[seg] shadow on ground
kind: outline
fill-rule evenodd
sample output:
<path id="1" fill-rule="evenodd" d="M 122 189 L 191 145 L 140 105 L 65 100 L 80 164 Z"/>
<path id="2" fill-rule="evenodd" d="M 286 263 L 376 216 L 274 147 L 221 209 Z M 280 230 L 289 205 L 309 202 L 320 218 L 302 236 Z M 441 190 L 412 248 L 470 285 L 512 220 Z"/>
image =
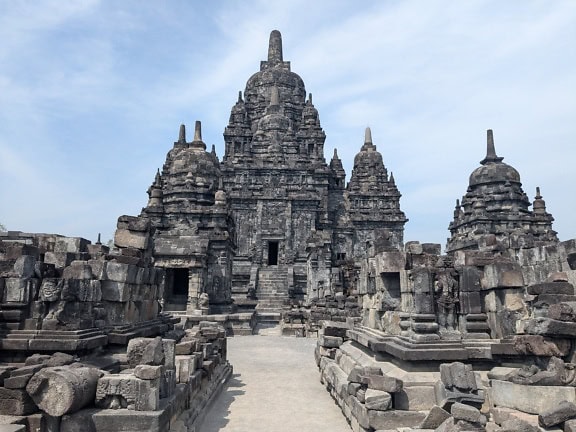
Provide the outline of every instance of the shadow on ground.
<path id="1" fill-rule="evenodd" d="M 229 422 L 230 407 L 237 397 L 245 394 L 244 390 L 240 389 L 246 385 L 240 379 L 240 374 L 235 373 L 228 381 L 225 387 L 209 409 L 209 417 L 205 418 L 199 431 L 200 432 L 217 432 L 224 428 Z"/>

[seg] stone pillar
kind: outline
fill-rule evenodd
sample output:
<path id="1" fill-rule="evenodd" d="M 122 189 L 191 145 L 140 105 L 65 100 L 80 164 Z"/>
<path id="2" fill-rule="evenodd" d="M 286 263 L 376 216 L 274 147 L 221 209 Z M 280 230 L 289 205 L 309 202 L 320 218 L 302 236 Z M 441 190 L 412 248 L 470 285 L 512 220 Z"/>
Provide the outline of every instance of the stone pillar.
<path id="1" fill-rule="evenodd" d="M 459 294 L 460 312 L 460 328 L 464 338 L 471 339 L 486 339 L 490 338 L 490 330 L 487 316 L 484 312 L 482 307 L 481 288 L 481 281 L 482 273 L 477 267 L 467 266 L 460 269 L 460 290 Z"/>
<path id="2" fill-rule="evenodd" d="M 436 321 L 434 291 L 434 281 L 432 273 L 427 268 L 416 268 L 411 270 L 411 276 L 414 288 L 414 312 L 411 317 L 412 321 L 411 329 L 412 333 L 411 338 L 417 341 L 427 341 L 439 339 L 438 332 L 438 324 Z"/>
<path id="3" fill-rule="evenodd" d="M 190 268 L 189 271 L 188 301 L 187 304 L 187 313 L 197 313 L 199 306 L 198 302 L 202 287 L 202 278 L 199 272 L 201 270 L 197 268 Z"/>

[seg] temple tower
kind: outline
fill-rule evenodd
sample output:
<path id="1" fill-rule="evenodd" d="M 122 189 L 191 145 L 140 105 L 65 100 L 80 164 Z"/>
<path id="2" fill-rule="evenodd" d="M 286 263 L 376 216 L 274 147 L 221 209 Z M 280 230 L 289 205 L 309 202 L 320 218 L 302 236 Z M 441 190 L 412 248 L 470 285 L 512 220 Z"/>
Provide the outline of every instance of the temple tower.
<path id="1" fill-rule="evenodd" d="M 470 176 L 468 189 L 461 202 L 457 202 L 453 220 L 449 226 L 451 237 L 448 241 L 446 249 L 448 253 L 464 249 L 479 249 L 486 245 L 515 249 L 555 243 L 558 239 L 552 227 L 553 217 L 547 211 L 538 189 L 533 212 L 529 208 L 531 203 L 523 190 L 518 170 L 501 161 L 504 159 L 496 154 L 492 130 L 487 130 L 487 156 L 480 162 L 481 166 L 474 170 Z"/>

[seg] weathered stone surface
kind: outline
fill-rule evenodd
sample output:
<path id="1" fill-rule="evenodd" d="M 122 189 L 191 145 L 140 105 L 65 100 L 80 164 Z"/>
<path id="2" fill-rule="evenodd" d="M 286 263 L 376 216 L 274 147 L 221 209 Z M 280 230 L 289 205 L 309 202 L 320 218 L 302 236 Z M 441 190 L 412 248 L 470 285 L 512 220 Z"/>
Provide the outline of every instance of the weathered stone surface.
<path id="1" fill-rule="evenodd" d="M 574 295 L 575 293 L 574 288 L 571 283 L 565 282 L 546 282 L 542 283 L 528 286 L 527 289 L 528 294 L 532 295 L 549 294 L 555 294 Z"/>
<path id="2" fill-rule="evenodd" d="M 566 421 L 572 419 L 576 418 L 576 405 L 572 402 L 566 401 L 562 401 L 557 405 L 546 410 L 541 412 L 538 417 L 538 419 L 540 426 L 548 428 L 557 425 Z"/>
<path id="3" fill-rule="evenodd" d="M 440 367 L 441 380 L 445 387 L 449 389 L 457 389 L 466 392 L 478 390 L 475 376 L 471 365 L 467 365 L 460 362 L 455 362 L 448 364 L 441 364 Z"/>
<path id="4" fill-rule="evenodd" d="M 164 371 L 164 366 L 147 365 L 143 364 L 138 364 L 134 369 L 134 376 L 140 379 L 145 380 L 155 380 L 161 378 Z"/>
<path id="5" fill-rule="evenodd" d="M 54 367 L 50 368 L 45 368 L 35 374 L 28 383 L 26 390 L 31 397 L 41 410 L 54 417 L 58 417 L 68 413 L 72 413 L 91 403 L 94 399 L 98 380 L 103 373 L 99 370 L 94 368 L 84 367 L 73 368 L 69 367 Z"/>
<path id="6" fill-rule="evenodd" d="M 448 412 L 435 404 L 430 410 L 420 425 L 420 429 L 436 429 L 445 421 L 452 415 Z"/>
<path id="7" fill-rule="evenodd" d="M 451 409 L 451 413 L 453 417 L 457 420 L 464 420 L 472 423 L 476 423 L 486 425 L 486 417 L 481 414 L 480 410 L 476 408 L 471 406 L 456 402 L 452 405 Z"/>
<path id="8" fill-rule="evenodd" d="M 360 383 L 367 385 L 369 389 L 379 390 L 384 391 L 390 393 L 395 393 L 401 391 L 403 387 L 403 382 L 396 378 L 384 375 L 365 375 L 360 378 Z"/>
<path id="9" fill-rule="evenodd" d="M 319 338 L 319 345 L 320 345 L 326 348 L 336 348 L 340 346 L 343 342 L 343 339 L 340 337 L 328 336 L 324 335 Z"/>
<path id="10" fill-rule="evenodd" d="M 365 405 L 367 409 L 372 410 L 385 411 L 391 408 L 392 404 L 392 396 L 388 393 L 384 391 L 369 389 L 367 389 L 365 394 L 364 401 Z"/>
<path id="11" fill-rule="evenodd" d="M 528 333 L 546 336 L 565 337 L 576 337 L 576 322 L 565 322 L 543 317 L 539 317 L 528 320 L 525 326 L 525 331 Z"/>
<path id="12" fill-rule="evenodd" d="M 492 403 L 496 406 L 511 408 L 533 414 L 538 414 L 558 406 L 560 402 L 565 401 L 576 403 L 576 388 L 572 387 L 546 386 L 527 386 L 499 380 L 491 380 L 490 398 Z"/>
<path id="13" fill-rule="evenodd" d="M 133 375 L 117 374 L 110 374 L 104 376 L 98 380 L 95 398 L 95 403 L 97 407 L 111 409 L 117 409 L 126 408 L 130 410 L 143 411 L 150 411 L 157 410 L 159 406 L 160 396 L 160 380 L 143 380 L 138 378 Z"/>
<path id="14" fill-rule="evenodd" d="M 403 427 L 414 427 L 418 425 L 422 422 L 426 415 L 425 413 L 420 412 L 396 410 L 382 411 L 368 410 L 368 421 L 371 428 L 378 429 L 391 429 Z"/>
<path id="15" fill-rule="evenodd" d="M 436 403 L 435 390 L 433 386 L 408 386 L 393 394 L 394 402 L 394 409 L 415 411 L 430 410 Z"/>
<path id="16" fill-rule="evenodd" d="M 22 389 L 7 389 L 3 387 L 0 387 L 0 414 L 18 416 L 27 415 L 37 411 L 37 407 L 26 391 Z"/>
<path id="17" fill-rule="evenodd" d="M 511 418 L 503 422 L 501 426 L 498 430 L 498 432 L 538 432 L 542 431 L 538 427 L 518 418 Z"/>
<path id="18" fill-rule="evenodd" d="M 564 321 L 571 322 L 576 322 L 576 302 L 562 302 L 564 303 L 551 304 L 548 309 L 548 317 L 554 320 Z"/>
<path id="19" fill-rule="evenodd" d="M 562 357 L 567 356 L 571 348 L 571 342 L 569 339 L 547 338 L 541 335 L 519 335 L 514 337 L 514 342 L 513 346 L 515 351 L 522 354 L 529 354 L 549 357 L 553 356 Z"/>

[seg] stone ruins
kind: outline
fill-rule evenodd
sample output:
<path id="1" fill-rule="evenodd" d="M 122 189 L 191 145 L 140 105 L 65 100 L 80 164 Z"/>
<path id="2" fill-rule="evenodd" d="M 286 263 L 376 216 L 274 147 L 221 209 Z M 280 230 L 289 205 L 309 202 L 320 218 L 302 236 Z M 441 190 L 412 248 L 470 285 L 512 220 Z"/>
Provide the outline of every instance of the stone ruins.
<path id="1" fill-rule="evenodd" d="M 119 216 L 112 250 L 98 242 L 56 235 L 9 232 L 0 235 L 0 431 L 193 431 L 233 370 L 226 353 L 226 336 L 262 334 L 273 328 L 288 336 L 317 337 L 316 359 L 321 379 L 355 432 L 428 430 L 433 431 L 576 431 L 576 240 L 559 241 L 539 188 L 532 203 L 522 188 L 519 172 L 497 155 L 492 131 L 488 129 L 486 155 L 471 174 L 465 194 L 456 204 L 444 255 L 440 245 L 403 240 L 406 217 L 400 208 L 400 192 L 367 128 L 358 149 L 349 182 L 336 150 L 328 163 L 324 157 L 325 133 L 304 82 L 284 59 L 280 32 L 271 32 L 267 58 L 239 94 L 224 132 L 225 152 L 220 162 L 213 146 L 208 152 L 197 120 L 192 141 L 188 142 L 185 125 L 148 190 L 149 200 L 138 216 Z"/>

